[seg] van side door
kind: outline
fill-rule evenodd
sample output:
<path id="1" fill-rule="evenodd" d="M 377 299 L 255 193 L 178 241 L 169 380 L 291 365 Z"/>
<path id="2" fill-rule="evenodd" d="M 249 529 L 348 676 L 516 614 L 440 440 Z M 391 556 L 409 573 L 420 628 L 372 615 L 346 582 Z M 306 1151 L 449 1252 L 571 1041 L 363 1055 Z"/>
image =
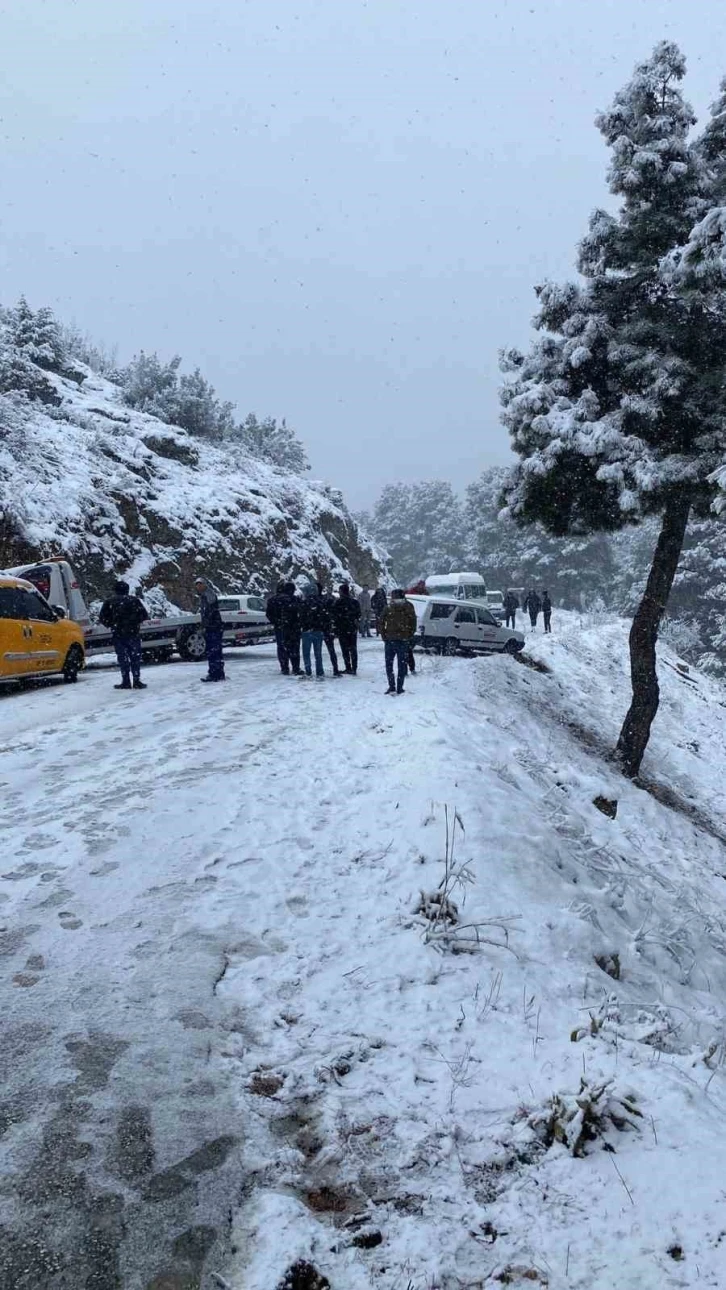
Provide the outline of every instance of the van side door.
<path id="1" fill-rule="evenodd" d="M 20 601 L 22 616 L 26 621 L 27 625 L 29 656 L 26 674 L 32 674 L 59 671 L 62 665 L 62 642 L 58 636 L 66 636 L 63 628 L 59 629 L 59 623 L 51 607 L 38 592 L 19 589 L 18 594 Z"/>
<path id="2" fill-rule="evenodd" d="M 5 679 L 27 675 L 31 665 L 30 624 L 22 618 L 22 610 L 18 588 L 14 587 L 0 586 L 0 677 Z"/>

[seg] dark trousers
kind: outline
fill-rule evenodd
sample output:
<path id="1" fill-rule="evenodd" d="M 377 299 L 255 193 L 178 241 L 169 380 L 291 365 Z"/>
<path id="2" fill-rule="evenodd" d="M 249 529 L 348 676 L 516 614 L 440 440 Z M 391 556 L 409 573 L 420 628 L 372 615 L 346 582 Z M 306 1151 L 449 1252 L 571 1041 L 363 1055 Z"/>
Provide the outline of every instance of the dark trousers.
<path id="1" fill-rule="evenodd" d="M 544 616 L 544 631 L 547 633 L 551 633 L 551 611 L 544 611 L 543 618 Z"/>
<path id="2" fill-rule="evenodd" d="M 299 675 L 301 670 L 301 636 L 299 631 L 288 631 L 282 633 L 282 644 L 289 666 L 293 674 Z M 287 672 L 288 668 L 284 667 L 282 658 L 280 652 L 281 646 L 278 638 L 278 657 L 283 672 Z"/>
<path id="3" fill-rule="evenodd" d="M 407 656 L 407 671 L 415 675 L 416 669 L 415 658 L 413 648 L 409 644 Z"/>
<path id="4" fill-rule="evenodd" d="M 225 679 L 225 674 L 223 658 L 223 633 L 221 629 L 206 629 L 205 636 L 209 679 L 217 681 Z"/>
<path id="5" fill-rule="evenodd" d="M 385 664 L 389 687 L 399 693 L 403 691 L 405 679 L 407 672 L 407 663 L 410 644 L 407 640 L 385 640 Z M 397 661 L 397 681 L 394 675 L 394 661 Z"/>
<path id="6" fill-rule="evenodd" d="M 531 625 L 532 627 L 536 627 L 537 623 L 538 615 L 539 611 L 534 611 L 530 610 L 529 613 Z"/>
<path id="7" fill-rule="evenodd" d="M 511 611 L 506 614 L 505 625 L 507 628 L 511 627 L 512 629 L 516 629 L 516 611 Z"/>
<path id="8" fill-rule="evenodd" d="M 334 635 L 331 633 L 325 633 L 324 640 L 329 655 L 333 670 L 333 674 L 337 675 L 340 670 L 336 652 Z"/>
<path id="9" fill-rule="evenodd" d="M 305 672 L 309 677 L 312 673 L 311 649 L 314 653 L 316 673 L 318 677 L 324 676 L 322 649 L 324 635 L 322 631 L 316 630 L 307 630 L 302 632 L 302 649 Z"/>
<path id="10" fill-rule="evenodd" d="M 289 674 L 291 659 L 286 636 L 282 629 L 276 628 L 275 633 L 277 649 L 277 656 L 282 674 Z"/>
<path id="11" fill-rule="evenodd" d="M 140 680 L 141 652 L 141 640 L 140 636 L 127 637 L 113 636 L 113 644 L 124 684 L 130 683 L 131 677 L 135 681 Z"/>
<path id="12" fill-rule="evenodd" d="M 371 626 L 370 615 L 362 616 L 360 622 L 360 633 L 363 638 L 371 638 Z"/>
<path id="13" fill-rule="evenodd" d="M 357 673 L 358 659 L 357 633 L 356 628 L 339 632 L 339 642 L 344 664 L 345 670 L 354 674 Z"/>

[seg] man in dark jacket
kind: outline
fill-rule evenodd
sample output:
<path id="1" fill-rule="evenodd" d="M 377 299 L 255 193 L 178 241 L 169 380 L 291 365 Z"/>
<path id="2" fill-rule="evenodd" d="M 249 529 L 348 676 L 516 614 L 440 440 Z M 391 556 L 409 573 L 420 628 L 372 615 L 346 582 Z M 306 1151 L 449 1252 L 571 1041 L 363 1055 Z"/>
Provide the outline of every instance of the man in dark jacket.
<path id="1" fill-rule="evenodd" d="M 343 656 L 345 674 L 357 676 L 358 658 L 358 626 L 361 615 L 361 605 L 351 594 L 349 584 L 345 583 L 340 585 L 338 598 L 333 603 L 333 620 Z"/>
<path id="2" fill-rule="evenodd" d="M 316 673 L 316 679 L 320 681 L 324 679 L 322 648 L 325 637 L 330 632 L 331 622 L 329 612 L 317 584 L 311 583 L 303 590 L 303 598 L 299 608 L 304 674 L 307 678 L 312 676 L 311 650 L 314 654 Z"/>
<path id="3" fill-rule="evenodd" d="M 408 653 L 417 629 L 417 619 L 414 607 L 405 597 L 403 590 L 394 590 L 392 594 L 391 601 L 383 611 L 380 621 L 380 631 L 385 643 L 385 663 L 388 682 L 387 695 L 403 694 L 406 674 Z M 394 676 L 394 663 L 397 659 L 397 680 Z"/>
<path id="4" fill-rule="evenodd" d="M 535 589 L 530 589 L 524 601 L 524 609 L 528 611 L 532 628 L 536 627 L 539 613 L 541 609 L 541 601 L 539 596 Z"/>
<path id="5" fill-rule="evenodd" d="M 518 597 L 514 591 L 508 590 L 505 595 L 504 599 L 505 623 L 506 627 L 511 627 L 513 630 L 516 626 L 516 611 L 520 606 Z"/>
<path id="6" fill-rule="evenodd" d="M 290 675 L 290 658 L 285 639 L 285 635 L 282 628 L 282 617 L 286 595 L 286 584 L 283 580 L 277 583 L 275 594 L 269 597 L 266 606 L 266 616 L 274 627 L 276 640 L 278 661 L 282 675 Z"/>
<path id="7" fill-rule="evenodd" d="M 545 590 L 543 594 L 541 607 L 542 609 L 544 621 L 544 629 L 545 633 L 551 633 L 551 625 L 552 603 L 547 590 Z"/>
<path id="8" fill-rule="evenodd" d="M 279 601 L 279 619 L 281 635 L 292 673 L 297 676 L 301 676 L 301 635 L 300 612 L 301 600 L 297 597 L 295 583 L 291 581 L 284 584 L 284 592 Z"/>
<path id="9" fill-rule="evenodd" d="M 115 686 L 116 689 L 131 689 L 133 684 L 133 689 L 143 689 L 147 686 L 140 680 L 141 650 L 140 626 L 149 616 L 145 607 L 138 597 L 130 595 L 130 588 L 127 582 L 120 580 L 115 583 L 113 596 L 103 603 L 99 616 L 99 622 L 111 630 L 113 643 L 121 673 L 121 683 Z"/>
<path id="10" fill-rule="evenodd" d="M 333 670 L 333 676 L 338 679 L 341 675 L 335 646 L 335 627 L 334 612 L 336 604 L 336 598 L 331 594 L 325 594 L 322 583 L 317 582 L 318 591 L 323 601 L 329 617 L 329 625 L 324 635 L 324 639 Z"/>
<path id="11" fill-rule="evenodd" d="M 207 579 L 198 578 L 195 583 L 196 591 L 200 598 L 199 611 L 205 637 L 208 666 L 208 675 L 200 679 L 204 682 L 217 682 L 226 680 L 223 657 L 223 620 L 219 609 L 217 592 Z"/>
<path id="12" fill-rule="evenodd" d="M 371 600 L 371 607 L 373 614 L 376 634 L 380 636 L 380 619 L 387 605 L 387 595 L 384 588 L 380 587 L 373 593 Z"/>

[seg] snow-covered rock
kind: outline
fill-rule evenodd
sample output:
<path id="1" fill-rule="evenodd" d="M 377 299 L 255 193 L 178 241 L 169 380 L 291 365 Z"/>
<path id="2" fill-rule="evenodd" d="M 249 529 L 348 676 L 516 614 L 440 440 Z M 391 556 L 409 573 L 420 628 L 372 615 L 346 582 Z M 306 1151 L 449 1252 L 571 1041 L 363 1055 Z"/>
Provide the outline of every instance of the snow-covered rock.
<path id="1" fill-rule="evenodd" d="M 182 608 L 191 606 L 193 579 L 203 572 L 225 589 L 264 590 L 279 577 L 306 574 L 375 584 L 382 572 L 382 552 L 361 535 L 337 490 L 272 466 L 231 445 L 210 443 L 124 405 L 118 386 L 78 364 L 72 378 L 42 373 L 50 397 L 41 401 L 14 394 L 0 395 L 0 568 L 55 553 L 67 555 L 79 571 L 92 598 L 107 591 L 113 575 L 123 573 L 134 586 Z"/>

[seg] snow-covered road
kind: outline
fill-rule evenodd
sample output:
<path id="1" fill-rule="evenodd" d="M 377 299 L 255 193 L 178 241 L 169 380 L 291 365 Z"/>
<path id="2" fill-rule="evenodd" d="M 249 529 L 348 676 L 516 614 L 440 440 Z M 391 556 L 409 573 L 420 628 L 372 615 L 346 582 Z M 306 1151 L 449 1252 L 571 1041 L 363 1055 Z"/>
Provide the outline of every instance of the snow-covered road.
<path id="1" fill-rule="evenodd" d="M 703 817 L 700 825 L 626 782 L 572 734 L 577 721 L 611 741 L 625 697 L 622 626 L 587 632 L 562 623 L 562 638 L 532 643 L 551 671 L 538 673 L 510 659 L 424 661 L 405 698 L 386 699 L 379 644 L 364 645 L 360 677 L 317 685 L 280 677 L 270 648 L 230 657 L 226 686 L 201 687 L 196 667 L 179 664 L 148 670 L 145 694 L 117 694 L 110 671 L 91 669 L 77 687 L 54 687 L 0 700 L 2 1047 L 0 1051 L 0 1285 L 22 1290 L 210 1290 L 219 1272 L 234 1290 L 274 1290 L 294 1264 L 315 1266 L 335 1290 L 396 1290 L 513 1284 L 600 1290 L 721 1285 L 726 1224 L 718 1215 L 726 1155 L 723 1076 L 726 955 L 724 815 L 714 754 L 723 757 L 723 692 L 702 678 L 683 678 L 667 668 L 651 769 Z M 591 1089 L 606 1079 L 636 1091 L 647 1132 L 606 1133 L 624 1182 L 599 1144 L 581 1161 L 559 1143 L 547 1150 L 532 1126 L 553 1095 L 576 1095 L 583 1072 Z M 436 893 L 443 874 L 445 807 L 456 836 L 458 947 L 428 944 L 420 896 Z M 473 922 L 484 940 L 476 952 L 456 953 Z M 616 821 L 594 808 L 595 795 L 620 799 Z M 616 953 L 618 980 L 596 965 Z M 510 918 L 510 949 L 496 920 Z"/>

